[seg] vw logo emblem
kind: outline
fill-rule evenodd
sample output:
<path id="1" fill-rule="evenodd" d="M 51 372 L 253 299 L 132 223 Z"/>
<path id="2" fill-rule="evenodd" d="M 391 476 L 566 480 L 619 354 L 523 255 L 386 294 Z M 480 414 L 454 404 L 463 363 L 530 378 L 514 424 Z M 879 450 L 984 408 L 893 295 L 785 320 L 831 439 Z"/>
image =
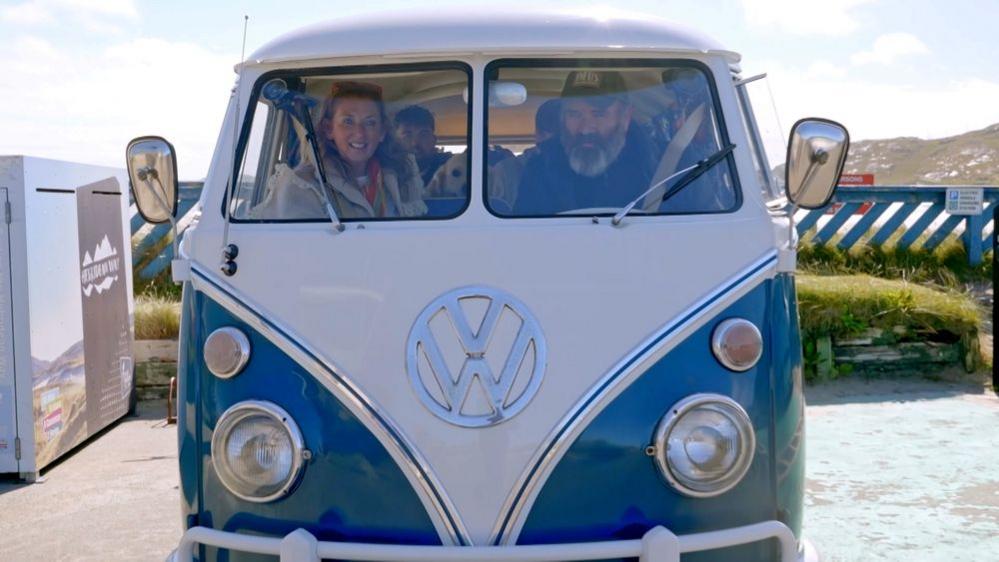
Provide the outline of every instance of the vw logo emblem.
<path id="1" fill-rule="evenodd" d="M 488 427 L 509 419 L 525 408 L 540 387 L 546 364 L 546 346 L 539 324 L 524 304 L 512 296 L 496 289 L 481 287 L 467 287 L 451 291 L 437 298 L 420 313 L 411 331 L 407 342 L 406 365 L 411 384 L 424 405 L 437 416 L 450 423 L 464 427 Z"/>

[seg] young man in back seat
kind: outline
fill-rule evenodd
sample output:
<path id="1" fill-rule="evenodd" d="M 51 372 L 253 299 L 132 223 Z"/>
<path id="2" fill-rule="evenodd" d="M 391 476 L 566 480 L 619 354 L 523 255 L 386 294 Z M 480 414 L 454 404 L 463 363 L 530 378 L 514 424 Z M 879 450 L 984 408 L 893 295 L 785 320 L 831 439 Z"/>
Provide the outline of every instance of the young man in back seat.
<path id="1" fill-rule="evenodd" d="M 436 170 L 450 158 L 450 154 L 437 148 L 437 138 L 435 132 L 435 118 L 429 110 L 417 105 L 411 105 L 397 112 L 394 121 L 394 136 L 403 149 L 410 153 L 415 157 L 424 185 L 428 185 Z"/>

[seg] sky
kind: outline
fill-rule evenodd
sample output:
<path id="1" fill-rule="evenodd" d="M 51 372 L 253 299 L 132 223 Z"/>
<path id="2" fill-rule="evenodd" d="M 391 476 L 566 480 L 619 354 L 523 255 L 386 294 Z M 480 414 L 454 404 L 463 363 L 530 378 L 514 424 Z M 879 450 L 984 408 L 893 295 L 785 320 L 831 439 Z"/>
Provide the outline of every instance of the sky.
<path id="1" fill-rule="evenodd" d="M 300 0 L 290 4 L 261 1 L 234 2 L 115 0 L 0 0 L 0 154 L 20 154 L 123 167 L 125 146 L 134 136 L 160 134 L 176 145 L 180 179 L 200 179 L 206 174 L 240 56 L 244 15 L 249 15 L 246 54 L 281 34 L 315 22 L 369 12 L 412 9 L 413 3 L 394 0 L 367 0 L 363 2 Z M 940 138 L 999 124 L 999 39 L 995 38 L 995 22 L 999 20 L 999 2 L 992 0 L 698 0 L 638 0 L 596 3 L 549 0 L 545 6 L 563 11 L 597 7 L 652 14 L 694 27 L 743 55 L 744 76 L 766 71 L 781 122 L 786 127 L 803 116 L 824 116 L 846 124 L 854 140 L 908 136 Z M 476 6 L 476 0 L 434 2 L 435 9 Z M 514 10 L 538 4 L 528 0 L 505 0 L 502 5 Z"/>

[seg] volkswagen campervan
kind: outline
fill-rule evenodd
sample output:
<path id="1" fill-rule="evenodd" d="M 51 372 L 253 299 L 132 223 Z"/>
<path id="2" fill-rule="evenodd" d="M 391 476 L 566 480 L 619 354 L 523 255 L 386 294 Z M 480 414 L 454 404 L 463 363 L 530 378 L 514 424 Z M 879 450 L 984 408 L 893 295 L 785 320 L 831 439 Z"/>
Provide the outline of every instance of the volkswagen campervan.
<path id="1" fill-rule="evenodd" d="M 178 410 L 183 535 L 173 560 L 569 561 L 606 559 L 792 561 L 810 554 L 801 532 L 804 477 L 802 362 L 794 288 L 793 209 L 827 203 L 846 156 L 847 132 L 833 122 L 809 118 L 792 127 L 782 189 L 764 153 L 735 54 L 700 34 L 650 18 L 440 13 L 337 21 L 296 31 L 263 46 L 241 65 L 200 203 L 200 217 L 184 236 L 173 273 L 184 284 Z M 135 199 L 149 220 L 174 221 L 177 174 L 172 146 L 161 138 L 145 137 L 131 143 L 127 153 Z M 399 133 L 396 115 L 420 116 L 418 142 Z"/>

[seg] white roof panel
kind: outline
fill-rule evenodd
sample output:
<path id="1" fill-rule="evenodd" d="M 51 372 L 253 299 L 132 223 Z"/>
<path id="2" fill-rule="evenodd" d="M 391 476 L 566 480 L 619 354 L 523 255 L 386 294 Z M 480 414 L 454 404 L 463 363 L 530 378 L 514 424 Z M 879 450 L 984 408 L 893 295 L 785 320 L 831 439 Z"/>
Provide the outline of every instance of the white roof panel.
<path id="1" fill-rule="evenodd" d="M 601 9 L 572 12 L 493 12 L 484 10 L 392 13 L 339 19 L 306 27 L 284 35 L 266 44 L 251 55 L 250 61 L 262 63 L 322 58 L 376 55 L 489 53 L 504 54 L 602 50 L 641 51 L 708 52 L 722 54 L 735 62 L 740 57 L 700 32 L 655 17 Z"/>

